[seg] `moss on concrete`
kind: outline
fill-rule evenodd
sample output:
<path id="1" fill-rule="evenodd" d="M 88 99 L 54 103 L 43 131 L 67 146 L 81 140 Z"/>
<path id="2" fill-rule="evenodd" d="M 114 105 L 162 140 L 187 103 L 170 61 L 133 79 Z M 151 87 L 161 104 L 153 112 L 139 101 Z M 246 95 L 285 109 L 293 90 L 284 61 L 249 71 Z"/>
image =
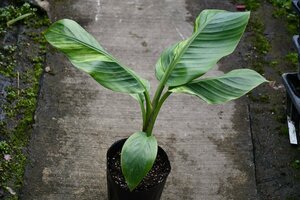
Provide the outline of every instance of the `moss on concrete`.
<path id="1" fill-rule="evenodd" d="M 0 47 L 0 82 L 3 83 L 2 94 L 0 98 L 1 105 L 0 110 L 0 189 L 0 198 L 7 199 L 19 199 L 18 194 L 23 183 L 23 179 L 26 162 L 26 147 L 32 131 L 32 125 L 34 122 L 34 114 L 36 106 L 40 79 L 43 69 L 46 49 L 45 45 L 45 41 L 42 35 L 42 31 L 49 25 L 49 21 L 46 15 L 27 3 L 23 4 L 16 3 L 0 8 L 0 39 L 4 46 Z M 11 26 L 7 26 L 7 22 L 27 13 L 31 13 L 30 17 L 15 21 Z"/>

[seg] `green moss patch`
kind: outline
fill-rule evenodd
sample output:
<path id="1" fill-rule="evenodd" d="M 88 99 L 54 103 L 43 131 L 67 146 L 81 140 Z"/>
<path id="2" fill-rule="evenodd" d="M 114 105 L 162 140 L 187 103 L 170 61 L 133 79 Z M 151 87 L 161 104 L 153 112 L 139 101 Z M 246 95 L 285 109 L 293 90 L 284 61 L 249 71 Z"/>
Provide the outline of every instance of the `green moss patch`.
<path id="1" fill-rule="evenodd" d="M 0 8 L 0 40 L 3 45 L 0 46 L 0 104 L 0 199 L 19 199 L 18 195 L 22 186 L 25 167 L 27 162 L 26 155 L 26 149 L 32 130 L 32 126 L 34 122 L 34 113 L 36 109 L 40 78 L 43 72 L 46 48 L 44 39 L 42 33 L 49 24 L 49 20 L 46 15 L 27 3 L 11 3 L 5 0 L 6 6 Z"/>

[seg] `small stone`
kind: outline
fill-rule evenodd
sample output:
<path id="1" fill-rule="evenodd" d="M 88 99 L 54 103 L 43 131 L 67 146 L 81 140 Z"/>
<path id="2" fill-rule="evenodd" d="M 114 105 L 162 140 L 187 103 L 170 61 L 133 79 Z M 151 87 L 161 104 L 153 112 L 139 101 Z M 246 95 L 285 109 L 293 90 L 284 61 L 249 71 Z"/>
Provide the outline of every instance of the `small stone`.
<path id="1" fill-rule="evenodd" d="M 6 154 L 4 156 L 4 160 L 9 161 L 12 159 L 11 156 L 12 155 Z"/>
<path id="2" fill-rule="evenodd" d="M 51 70 L 52 69 L 48 66 L 45 67 L 45 72 L 49 73 Z"/>

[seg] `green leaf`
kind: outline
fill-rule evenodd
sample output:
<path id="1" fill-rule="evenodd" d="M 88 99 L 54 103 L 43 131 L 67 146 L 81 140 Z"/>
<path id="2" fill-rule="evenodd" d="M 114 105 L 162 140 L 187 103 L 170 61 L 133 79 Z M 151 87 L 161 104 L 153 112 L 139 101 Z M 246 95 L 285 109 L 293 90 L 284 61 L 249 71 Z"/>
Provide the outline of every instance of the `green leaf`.
<path id="1" fill-rule="evenodd" d="M 194 32 L 191 37 L 168 48 L 162 53 L 156 65 L 156 76 L 158 80 L 162 80 L 166 75 L 167 79 L 166 85 L 170 86 L 176 86 L 183 85 L 199 77 L 215 66 L 218 61 L 223 57 L 232 53 L 236 47 L 246 27 L 250 16 L 250 12 L 231 12 L 220 10 L 203 10 L 195 22 Z"/>
<path id="2" fill-rule="evenodd" d="M 145 91 L 145 88 L 142 82 L 144 82 L 131 70 L 123 66 L 114 58 L 105 51 L 95 39 L 78 24 L 74 21 L 67 19 L 63 19 L 52 24 L 45 34 L 45 37 L 49 43 L 65 54 L 74 66 L 84 71 L 89 74 L 100 84 L 105 87 L 114 91 L 128 93 L 141 93 Z"/>
<path id="3" fill-rule="evenodd" d="M 143 132 L 136 132 L 127 139 L 122 149 L 121 156 L 121 165 L 123 174 L 130 191 L 134 190 L 151 169 L 153 165 L 156 158 L 158 148 L 156 138 L 153 136 L 148 136 Z"/>
<path id="4" fill-rule="evenodd" d="M 242 96 L 250 91 L 262 83 L 267 81 L 266 79 L 256 72 L 252 70 L 248 69 L 237 69 L 239 70 L 234 70 L 226 74 L 219 77 L 209 78 L 200 80 L 196 80 L 184 86 L 176 87 L 169 90 L 172 92 L 181 93 L 185 93 L 195 95 L 199 97 L 205 101 L 210 104 L 219 104 L 224 103 L 228 101 L 236 99 Z"/>

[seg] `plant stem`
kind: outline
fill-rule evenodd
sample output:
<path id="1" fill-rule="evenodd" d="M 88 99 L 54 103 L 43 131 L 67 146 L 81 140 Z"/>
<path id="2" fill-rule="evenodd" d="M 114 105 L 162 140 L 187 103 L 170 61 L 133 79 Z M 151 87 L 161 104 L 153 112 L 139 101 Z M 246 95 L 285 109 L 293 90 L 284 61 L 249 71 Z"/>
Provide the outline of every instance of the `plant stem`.
<path id="1" fill-rule="evenodd" d="M 150 117 L 147 121 L 146 126 L 143 130 L 143 131 L 147 133 L 148 136 L 153 134 L 152 133 L 153 127 L 157 116 L 161 107 L 166 98 L 172 93 L 167 91 L 163 96 L 162 98 L 161 95 L 170 76 L 178 61 L 186 50 L 190 44 L 192 40 L 192 39 L 187 43 L 186 43 L 182 51 L 180 51 L 178 56 L 175 57 L 169 65 L 160 82 L 153 98 L 152 103 L 153 108 Z M 196 35 L 191 36 L 194 37 L 196 37 Z"/>
<path id="2" fill-rule="evenodd" d="M 150 115 L 152 111 L 152 106 L 150 98 L 150 96 L 147 90 L 144 93 L 146 104 L 146 109 L 145 118 L 143 122 L 143 130 L 145 130 L 147 123 L 150 117 Z"/>
<path id="3" fill-rule="evenodd" d="M 153 106 L 154 109 L 158 103 L 158 102 L 163 91 L 165 86 L 166 80 L 163 79 L 167 76 L 164 76 L 162 80 L 160 82 L 154 96 L 152 102 L 154 103 L 152 104 Z"/>
<path id="4" fill-rule="evenodd" d="M 147 120 L 146 115 L 146 111 L 144 105 L 144 104 L 142 101 L 140 104 L 139 102 L 141 109 L 143 121 L 143 128 L 146 124 Z"/>
<path id="5" fill-rule="evenodd" d="M 150 117 L 148 121 L 147 126 L 145 130 L 145 131 L 147 134 L 147 136 L 151 136 L 152 134 L 152 133 L 156 119 L 161 108 L 161 107 L 164 102 L 168 97 L 171 93 L 172 92 L 167 91 L 161 98 L 156 107 L 154 107 Z"/>
<path id="6" fill-rule="evenodd" d="M 152 120 L 153 113 L 156 109 L 159 102 L 159 100 L 164 89 L 166 81 L 167 81 L 168 76 L 165 74 L 159 84 L 152 101 L 152 108 L 151 112 L 148 112 L 147 115 L 147 122 L 145 126 L 144 128 L 143 126 L 143 131 L 147 133 L 148 137 L 150 135 L 152 135 L 152 131 L 149 133 L 147 132 L 149 125 L 153 119 Z M 153 123 L 155 123 L 154 121 Z"/>

